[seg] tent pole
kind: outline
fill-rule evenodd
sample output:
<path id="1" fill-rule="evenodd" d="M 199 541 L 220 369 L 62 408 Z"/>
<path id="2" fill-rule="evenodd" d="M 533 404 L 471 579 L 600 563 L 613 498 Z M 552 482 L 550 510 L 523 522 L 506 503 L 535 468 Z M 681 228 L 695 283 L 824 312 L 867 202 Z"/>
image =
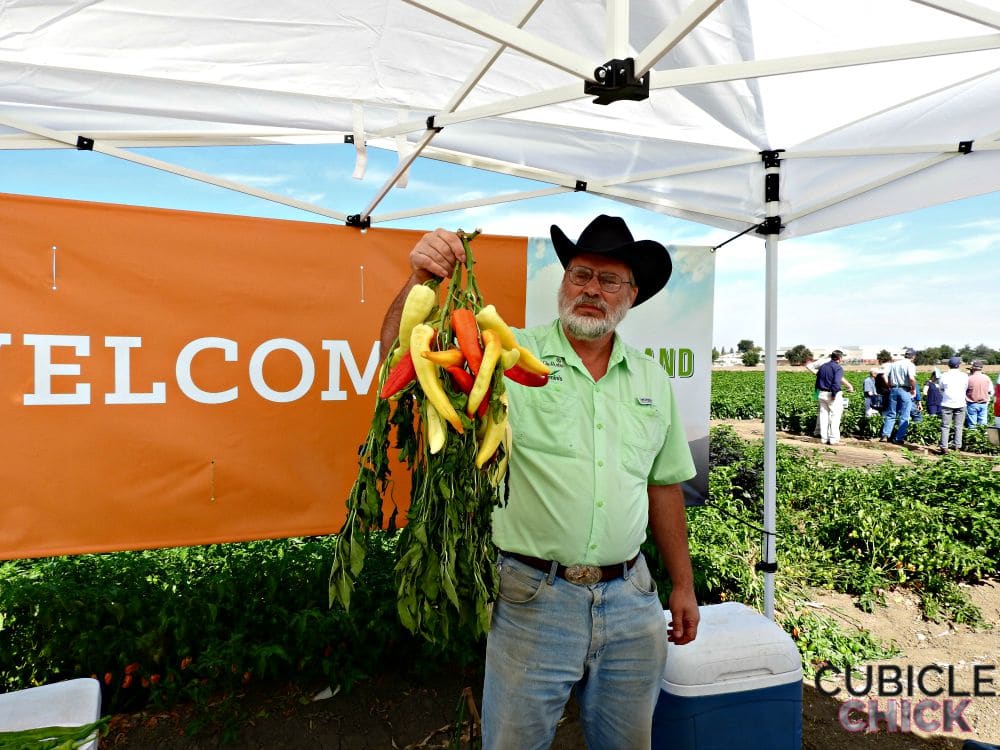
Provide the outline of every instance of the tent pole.
<path id="1" fill-rule="evenodd" d="M 777 331 L 778 236 L 783 228 L 780 213 L 780 170 L 782 149 L 761 152 L 764 169 L 764 193 L 765 219 L 756 230 L 765 236 L 765 324 L 764 433 L 764 461 L 763 534 L 761 558 L 756 567 L 764 574 L 764 614 L 773 621 L 775 617 L 775 574 L 777 569 L 776 550 L 776 460 Z"/>
<path id="2" fill-rule="evenodd" d="M 765 615 L 774 621 L 775 572 L 776 552 L 775 536 L 776 524 L 776 337 L 777 327 L 777 266 L 778 234 L 768 234 L 765 241 L 766 306 L 765 319 L 764 467 L 764 495 L 763 526 L 765 533 L 763 542 L 764 584 L 764 603 Z"/>

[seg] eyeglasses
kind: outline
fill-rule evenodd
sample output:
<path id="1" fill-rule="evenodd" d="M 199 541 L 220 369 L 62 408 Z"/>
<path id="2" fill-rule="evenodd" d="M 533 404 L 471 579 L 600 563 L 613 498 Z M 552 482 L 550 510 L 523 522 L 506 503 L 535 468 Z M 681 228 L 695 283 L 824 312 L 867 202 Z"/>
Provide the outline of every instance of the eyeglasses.
<path id="1" fill-rule="evenodd" d="M 609 272 L 602 272 L 596 274 L 601 289 L 608 293 L 613 293 L 618 292 L 623 284 L 632 285 L 632 282 L 613 273 Z M 582 287 L 589 283 L 595 276 L 595 270 L 584 266 L 573 266 L 566 269 L 566 277 L 570 282 L 576 286 Z"/>

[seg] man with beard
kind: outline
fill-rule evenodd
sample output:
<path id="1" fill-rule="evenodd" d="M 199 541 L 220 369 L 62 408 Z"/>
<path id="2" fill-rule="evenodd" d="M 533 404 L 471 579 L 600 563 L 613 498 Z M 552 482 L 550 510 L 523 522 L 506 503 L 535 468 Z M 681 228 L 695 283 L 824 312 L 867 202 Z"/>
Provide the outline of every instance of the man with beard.
<path id="1" fill-rule="evenodd" d="M 673 267 L 665 246 L 652 240 L 635 241 L 622 218 L 601 215 L 586 227 L 575 244 L 554 224 L 550 233 L 564 273 L 558 295 L 559 318 L 551 324 L 517 331 L 517 338 L 552 370 L 546 387 L 528 388 L 506 380 L 513 438 L 509 472 L 509 501 L 493 513 L 493 539 L 499 551 L 500 588 L 487 641 L 482 723 L 483 750 L 531 750 L 549 748 L 568 699 L 575 690 L 587 747 L 616 750 L 650 747 L 652 715 L 660 689 L 668 640 L 680 646 L 695 639 L 699 618 L 688 548 L 682 483 L 696 474 L 668 377 L 658 363 L 624 343 L 615 330 L 630 308 L 643 303 L 666 285 Z M 434 276 L 446 278 L 465 255 L 458 236 L 440 229 L 424 235 L 410 253 L 411 276 L 386 316 L 381 337 L 384 352 L 396 337 L 401 307 L 409 288 Z M 640 548 L 649 528 L 671 578 L 668 624 Z"/>

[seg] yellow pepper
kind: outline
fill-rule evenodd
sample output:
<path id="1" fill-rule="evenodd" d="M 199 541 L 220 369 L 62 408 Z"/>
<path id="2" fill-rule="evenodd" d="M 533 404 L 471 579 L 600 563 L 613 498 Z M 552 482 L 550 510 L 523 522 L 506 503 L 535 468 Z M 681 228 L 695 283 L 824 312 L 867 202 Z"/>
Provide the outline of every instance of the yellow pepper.
<path id="1" fill-rule="evenodd" d="M 447 428 L 444 421 L 439 413 L 429 400 L 424 403 L 425 409 L 425 423 L 427 445 L 431 454 L 436 454 L 443 448 L 446 441 Z"/>
<path id="2" fill-rule="evenodd" d="M 482 402 L 489 392 L 492 381 L 493 373 L 499 360 L 502 349 L 498 335 L 494 330 L 487 329 L 482 331 L 483 340 L 485 347 L 482 361 L 472 389 L 469 394 L 466 409 L 466 413 L 470 416 L 474 415 Z"/>
<path id="3" fill-rule="evenodd" d="M 411 288 L 404 303 L 400 318 L 398 338 L 399 342 L 390 359 L 390 366 L 396 365 L 410 348 L 410 339 L 413 327 L 427 320 L 437 303 L 437 292 L 426 285 L 418 284 Z"/>
<path id="4" fill-rule="evenodd" d="M 425 396 L 437 410 L 440 416 L 448 422 L 461 435 L 464 431 L 461 418 L 453 406 L 444 389 L 439 377 L 439 367 L 430 360 L 425 358 L 423 354 L 430 351 L 430 344 L 436 335 L 434 328 L 421 322 L 413 327 L 411 335 L 409 348 L 418 380 Z"/>
<path id="5" fill-rule="evenodd" d="M 517 348 L 520 353 L 520 358 L 517 364 L 525 370 L 540 375 L 549 375 L 552 371 L 527 348 L 522 345 L 518 345 Z"/>
<path id="6" fill-rule="evenodd" d="M 504 349 L 520 351 L 520 356 L 517 363 L 524 369 L 537 374 L 544 375 L 550 374 L 551 370 L 528 349 L 517 342 L 513 332 L 496 310 L 493 304 L 483 307 L 476 315 L 476 320 L 482 330 L 493 330 L 499 335 L 501 344 Z"/>
<path id="7" fill-rule="evenodd" d="M 515 365 L 519 360 L 521 355 L 520 350 L 515 348 L 516 349 L 502 349 L 500 356 L 500 363 L 501 369 L 505 372 Z"/>
<path id="8" fill-rule="evenodd" d="M 465 364 L 465 357 L 461 350 L 457 348 L 452 348 L 444 350 L 424 352 L 423 356 L 441 367 L 457 366 L 460 367 Z"/>
<path id="9" fill-rule="evenodd" d="M 502 411 L 499 419 L 495 421 L 492 408 L 488 413 L 487 419 L 479 441 L 479 447 L 475 461 L 476 467 L 481 468 L 493 457 L 504 438 L 507 432 L 508 423 L 507 410 L 507 393 L 501 395 Z"/>
<path id="10" fill-rule="evenodd" d="M 494 305 L 490 304 L 482 308 L 475 316 L 477 322 L 481 330 L 487 329 L 495 331 L 499 336 L 502 347 L 506 349 L 513 349 L 517 348 L 517 343 L 516 338 L 513 332 L 497 311 Z"/>

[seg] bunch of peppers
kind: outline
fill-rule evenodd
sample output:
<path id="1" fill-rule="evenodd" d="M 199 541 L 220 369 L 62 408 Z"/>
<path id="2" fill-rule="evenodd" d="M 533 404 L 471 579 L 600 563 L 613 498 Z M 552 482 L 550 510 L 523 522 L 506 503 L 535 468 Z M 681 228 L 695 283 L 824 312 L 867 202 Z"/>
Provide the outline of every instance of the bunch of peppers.
<path id="1" fill-rule="evenodd" d="M 388 452 L 390 431 L 395 430 L 397 453 L 412 474 L 407 524 L 399 533 L 396 548 L 397 611 L 404 626 L 432 641 L 444 642 L 458 629 L 477 637 L 488 631 L 491 601 L 497 585 L 491 531 L 492 509 L 503 501 L 503 484 L 510 447 L 505 378 L 529 386 L 544 386 L 548 379 L 548 369 L 531 351 L 517 343 L 513 333 L 493 305 L 484 305 L 473 271 L 474 260 L 469 244 L 478 233 L 460 233 L 466 253 L 466 263 L 455 268 L 442 302 L 437 279 L 412 287 L 403 305 L 397 340 L 380 373 L 380 390 L 370 431 L 359 451 L 359 473 L 348 499 L 348 517 L 338 537 L 330 579 L 330 601 L 349 608 L 351 594 L 361 573 L 371 532 L 386 526 L 393 532 L 398 510 L 395 506 L 385 525 L 382 500 L 391 494 Z"/>

